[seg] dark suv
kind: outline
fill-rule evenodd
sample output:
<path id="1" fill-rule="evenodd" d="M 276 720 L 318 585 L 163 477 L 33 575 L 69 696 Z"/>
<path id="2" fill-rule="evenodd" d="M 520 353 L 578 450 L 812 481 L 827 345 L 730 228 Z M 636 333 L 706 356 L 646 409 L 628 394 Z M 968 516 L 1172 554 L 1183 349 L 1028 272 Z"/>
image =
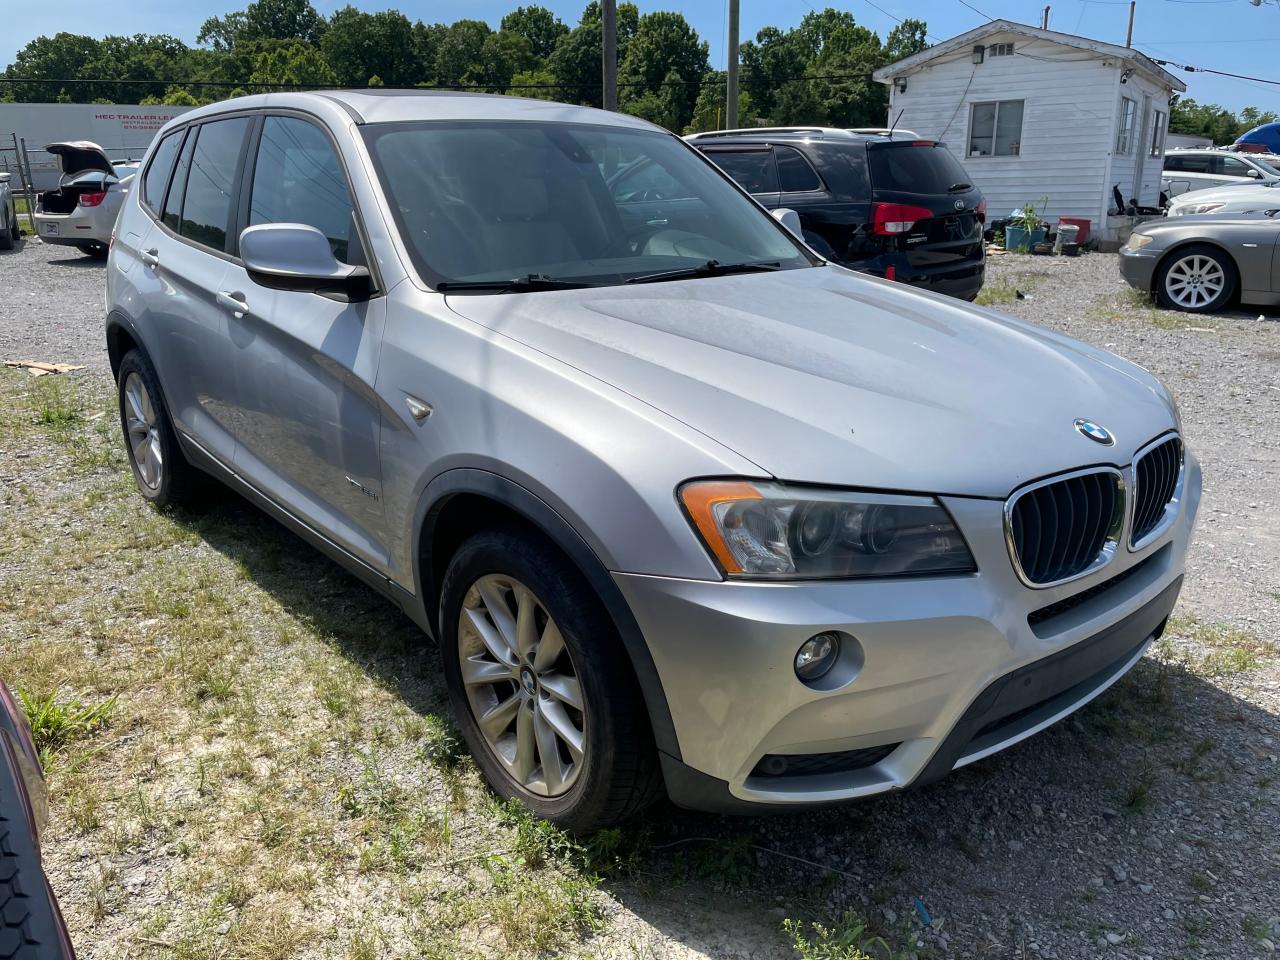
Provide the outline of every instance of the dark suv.
<path id="1" fill-rule="evenodd" d="M 686 138 L 769 209 L 788 208 L 798 212 L 806 242 L 823 256 L 847 267 L 971 301 L 982 287 L 984 278 L 983 224 L 987 202 L 943 143 L 909 137 L 864 135 L 841 129 L 784 128 L 703 133 Z"/>

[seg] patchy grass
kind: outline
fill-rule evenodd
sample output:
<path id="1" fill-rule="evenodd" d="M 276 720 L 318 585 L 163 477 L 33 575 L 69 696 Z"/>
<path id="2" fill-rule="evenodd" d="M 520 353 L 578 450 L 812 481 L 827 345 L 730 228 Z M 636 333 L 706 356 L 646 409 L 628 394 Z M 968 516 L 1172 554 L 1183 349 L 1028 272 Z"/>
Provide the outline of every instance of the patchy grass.
<path id="1" fill-rule="evenodd" d="M 1219 624 L 1208 624 L 1196 617 L 1183 615 L 1172 617 L 1160 642 L 1159 651 L 1162 657 L 1180 665 L 1194 675 L 1207 678 L 1226 677 L 1255 670 L 1277 655 L 1277 644 L 1261 638 L 1251 631 Z"/>
<path id="2" fill-rule="evenodd" d="M 1088 308 L 1085 314 L 1086 318 L 1098 322 L 1124 323 L 1132 322 L 1134 318 L 1163 330 L 1218 330 L 1217 320 L 1210 316 L 1159 308 L 1151 294 L 1131 288 L 1127 288 Z"/>
<path id="3" fill-rule="evenodd" d="M 1004 278 L 985 284 L 973 302 L 979 305 L 995 305 L 1016 302 L 1018 292 L 1025 293 L 1033 291 L 1047 279 L 1045 274 L 1029 271 L 1022 271 L 1009 278 Z"/>
<path id="4" fill-rule="evenodd" d="M 680 887 L 733 891 L 745 913 L 760 883 L 746 840 L 722 839 L 672 856 L 649 846 L 652 820 L 576 838 L 492 797 L 465 751 L 449 714 L 435 647 L 404 615 L 257 511 L 230 494 L 216 494 L 199 510 L 156 511 L 137 495 L 124 458 L 111 385 L 90 375 L 31 378 L 22 371 L 0 369 L 0 571 L 0 659 L 5 680 L 21 691 L 48 766 L 53 822 L 44 837 L 45 862 L 83 960 L 129 955 L 140 960 L 327 960 L 401 956 L 427 959 L 614 956 L 615 889 L 681 900 Z M 750 918 L 761 955 L 782 955 L 787 939 L 760 911 Z M 625 925 L 623 952 L 650 950 L 645 926 Z"/>

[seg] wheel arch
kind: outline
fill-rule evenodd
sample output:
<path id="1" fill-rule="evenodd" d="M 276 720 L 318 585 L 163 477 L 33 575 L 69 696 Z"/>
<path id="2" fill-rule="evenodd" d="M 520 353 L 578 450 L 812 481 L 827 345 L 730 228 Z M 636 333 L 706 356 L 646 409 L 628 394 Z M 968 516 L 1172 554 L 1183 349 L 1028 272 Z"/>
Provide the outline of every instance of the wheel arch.
<path id="1" fill-rule="evenodd" d="M 108 315 L 106 323 L 106 338 L 110 368 L 114 379 L 118 374 L 120 364 L 126 354 L 132 349 L 137 349 L 151 358 L 143 343 L 130 322 L 118 312 L 113 312 Z"/>
<path id="2" fill-rule="evenodd" d="M 415 518 L 414 578 L 425 616 L 435 634 L 439 632 L 438 617 L 441 581 L 449 560 L 467 536 L 496 522 L 506 521 L 527 527 L 546 538 L 575 566 L 596 593 L 619 634 L 640 687 L 658 749 L 678 760 L 681 756 L 671 714 L 654 661 L 638 625 L 624 597 L 606 567 L 587 542 L 563 516 L 526 487 L 491 471 L 472 468 L 455 468 L 434 479 L 423 493 Z"/>
<path id="3" fill-rule="evenodd" d="M 1148 292 L 1155 296 L 1158 292 L 1158 287 L 1165 267 L 1176 254 L 1190 247 L 1197 246 L 1211 247 L 1224 257 L 1235 272 L 1237 288 L 1232 297 L 1238 296 L 1239 292 L 1240 268 L 1233 254 L 1221 243 L 1216 240 L 1196 237 L 1181 240 L 1164 252 L 1157 261 L 1152 273 L 1151 286 Z"/>

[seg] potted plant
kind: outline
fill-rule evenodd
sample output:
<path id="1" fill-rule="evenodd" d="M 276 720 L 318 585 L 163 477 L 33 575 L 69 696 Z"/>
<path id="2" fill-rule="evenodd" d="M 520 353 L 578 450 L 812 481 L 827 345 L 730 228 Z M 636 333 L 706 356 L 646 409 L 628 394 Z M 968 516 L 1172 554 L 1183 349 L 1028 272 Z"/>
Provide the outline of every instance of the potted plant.
<path id="1" fill-rule="evenodd" d="M 1005 226 L 1005 248 L 1012 252 L 1028 253 L 1034 244 L 1045 240 L 1047 229 L 1046 224 L 1041 215 L 1047 206 L 1047 196 L 1042 198 L 1039 214 L 1034 203 L 1028 203 L 1009 218 Z"/>

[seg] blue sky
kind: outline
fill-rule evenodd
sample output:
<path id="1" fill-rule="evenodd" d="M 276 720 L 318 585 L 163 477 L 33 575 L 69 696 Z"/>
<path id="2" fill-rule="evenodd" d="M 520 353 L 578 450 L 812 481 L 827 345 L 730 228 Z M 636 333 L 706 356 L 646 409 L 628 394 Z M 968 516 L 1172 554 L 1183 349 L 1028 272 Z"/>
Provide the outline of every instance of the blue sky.
<path id="1" fill-rule="evenodd" d="M 1134 45 L 1151 55 L 1203 67 L 1280 80 L 1280 59 L 1274 54 L 1280 41 L 1280 0 L 1266 0 L 1257 8 L 1247 0 L 1138 0 Z M 205 17 L 243 8 L 248 2 L 176 3 L 172 0 L 132 0 L 104 5 L 100 0 L 59 0 L 55 4 L 9 0 L 0 16 L 5 28 L 0 39 L 0 63 L 7 63 L 20 47 L 35 37 L 64 30 L 92 34 L 170 33 L 192 43 Z M 892 17 L 914 16 L 926 20 L 932 38 L 944 39 L 980 25 L 985 18 L 958 0 L 874 0 L 831 0 L 830 5 L 853 12 L 858 21 L 884 35 L 895 23 Z M 1051 0 L 1051 28 L 1123 44 L 1127 11 L 1127 0 Z M 367 11 L 396 6 L 412 19 L 447 22 L 464 17 L 484 18 L 496 27 L 502 15 L 522 0 L 404 0 L 400 3 L 354 0 L 354 5 Z M 1280 87 L 1224 77 L 1181 73 L 1191 97 L 1203 102 L 1216 102 L 1236 110 L 1247 105 L 1280 110 Z M 680 9 L 710 45 L 713 65 L 724 66 L 726 0 L 639 0 L 641 10 Z M 822 1 L 741 0 L 743 39 L 750 38 L 762 25 L 793 26 L 808 10 L 829 5 Z M 1038 23 L 1043 3 L 1032 0 L 971 0 L 972 5 L 991 17 Z M 586 0 L 542 0 L 571 26 L 576 21 Z M 345 4 L 346 0 L 312 0 L 325 15 Z"/>

